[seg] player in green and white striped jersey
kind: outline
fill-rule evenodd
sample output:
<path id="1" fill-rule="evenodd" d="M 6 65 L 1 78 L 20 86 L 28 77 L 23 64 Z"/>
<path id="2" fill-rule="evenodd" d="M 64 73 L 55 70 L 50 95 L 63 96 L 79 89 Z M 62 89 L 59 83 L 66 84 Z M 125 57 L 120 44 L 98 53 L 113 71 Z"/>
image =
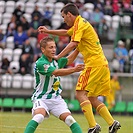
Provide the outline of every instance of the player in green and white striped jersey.
<path id="1" fill-rule="evenodd" d="M 62 89 L 60 83 L 60 77 L 58 76 L 62 76 L 74 73 L 74 72 L 78 72 L 84 69 L 84 65 L 80 64 L 74 67 L 70 68 L 63 68 L 64 66 L 72 63 L 78 54 L 79 52 L 76 50 L 67 57 L 60 58 L 58 61 L 54 60 L 53 57 L 55 56 L 56 50 L 56 45 L 53 39 L 49 37 L 47 37 L 42 39 L 40 43 L 42 54 L 42 56 L 37 60 L 34 68 L 35 78 L 35 88 L 32 96 L 33 106 L 32 111 L 33 117 L 32 119 L 28 124 L 26 128 L 24 133 L 34 133 L 37 127 L 44 119 L 45 118 L 49 117 L 50 113 L 66 123 L 70 128 L 72 132 L 73 133 L 82 133 L 82 131 L 79 125 L 71 115 L 71 113 L 68 108 L 67 105 L 60 95 L 62 91 Z"/>

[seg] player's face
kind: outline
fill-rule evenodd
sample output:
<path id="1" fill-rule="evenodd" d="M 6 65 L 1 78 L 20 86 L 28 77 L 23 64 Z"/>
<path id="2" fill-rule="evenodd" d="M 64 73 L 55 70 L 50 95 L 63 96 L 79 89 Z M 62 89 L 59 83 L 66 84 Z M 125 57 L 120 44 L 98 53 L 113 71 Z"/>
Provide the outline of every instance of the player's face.
<path id="1" fill-rule="evenodd" d="M 71 13 L 69 12 L 66 14 L 63 13 L 65 12 L 61 12 L 61 16 L 63 17 L 65 23 L 70 27 L 74 26 L 73 25 L 73 23 L 71 17 Z"/>
<path id="2" fill-rule="evenodd" d="M 45 47 L 43 52 L 45 55 L 49 60 L 50 61 L 52 61 L 52 58 L 55 56 L 56 52 L 56 46 L 55 42 L 51 41 L 49 43 L 48 41 L 46 47 Z"/>

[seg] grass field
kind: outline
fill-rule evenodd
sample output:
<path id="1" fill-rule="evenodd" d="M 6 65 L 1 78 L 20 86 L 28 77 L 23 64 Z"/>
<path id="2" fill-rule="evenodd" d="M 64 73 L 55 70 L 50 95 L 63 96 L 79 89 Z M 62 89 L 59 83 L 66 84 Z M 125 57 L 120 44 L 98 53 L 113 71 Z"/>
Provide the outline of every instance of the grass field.
<path id="1" fill-rule="evenodd" d="M 0 133 L 23 133 L 25 128 L 25 127 L 31 118 L 31 114 L 30 113 L 20 112 L 0 112 Z M 71 132 L 67 126 L 64 123 L 53 116 L 51 115 L 49 119 L 43 121 L 43 123 L 39 125 L 35 133 L 71 133 Z M 133 133 L 133 116 L 122 116 L 116 115 L 113 117 L 119 121 L 120 121 L 121 125 L 122 125 L 121 130 L 118 131 L 118 133 Z M 80 125 L 83 131 L 83 133 L 87 133 L 88 125 L 87 127 L 87 122 L 82 113 L 81 114 L 77 114 L 73 113 L 73 116 L 77 121 Z M 101 125 L 102 129 L 101 133 L 108 133 L 108 127 L 106 123 L 99 115 L 95 115 L 97 122 L 98 123 Z"/>

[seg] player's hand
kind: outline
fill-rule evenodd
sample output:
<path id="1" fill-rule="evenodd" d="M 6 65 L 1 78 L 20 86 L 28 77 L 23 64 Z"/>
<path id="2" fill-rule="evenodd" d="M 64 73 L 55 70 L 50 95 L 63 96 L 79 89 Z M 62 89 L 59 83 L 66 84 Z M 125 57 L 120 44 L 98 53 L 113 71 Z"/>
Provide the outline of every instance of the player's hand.
<path id="1" fill-rule="evenodd" d="M 38 32 L 41 33 L 47 33 L 48 31 L 48 30 L 45 26 L 41 26 L 38 28 Z"/>
<path id="2" fill-rule="evenodd" d="M 77 64 L 79 65 L 75 66 L 75 72 L 77 72 L 82 71 L 85 67 L 85 65 L 83 64 Z"/>
<path id="3" fill-rule="evenodd" d="M 53 58 L 56 60 L 60 59 L 59 58 L 58 55 L 55 55 Z"/>

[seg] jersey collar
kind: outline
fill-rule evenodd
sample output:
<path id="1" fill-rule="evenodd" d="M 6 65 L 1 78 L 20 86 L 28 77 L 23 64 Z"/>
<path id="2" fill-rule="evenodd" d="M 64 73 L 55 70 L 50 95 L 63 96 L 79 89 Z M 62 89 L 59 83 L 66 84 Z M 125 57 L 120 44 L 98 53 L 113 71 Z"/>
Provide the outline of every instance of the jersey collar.
<path id="1" fill-rule="evenodd" d="M 43 54 L 42 57 L 43 58 L 47 60 L 49 59 Z"/>
<path id="2" fill-rule="evenodd" d="M 42 53 L 42 58 L 43 58 L 49 62 L 48 58 L 43 54 Z M 54 60 L 53 58 L 52 61 Z"/>

